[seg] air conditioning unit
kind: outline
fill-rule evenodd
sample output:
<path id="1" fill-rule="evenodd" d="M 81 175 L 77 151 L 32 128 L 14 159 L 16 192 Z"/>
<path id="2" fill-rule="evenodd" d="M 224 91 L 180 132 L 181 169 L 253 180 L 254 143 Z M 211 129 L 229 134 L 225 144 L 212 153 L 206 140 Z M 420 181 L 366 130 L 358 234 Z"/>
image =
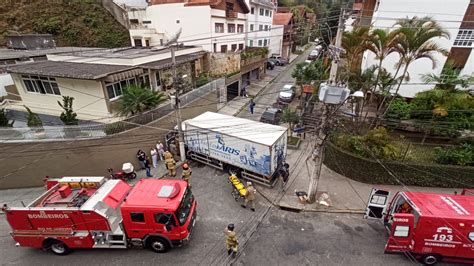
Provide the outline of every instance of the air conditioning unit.
<path id="1" fill-rule="evenodd" d="M 319 100 L 325 103 L 330 104 L 340 104 L 344 102 L 349 96 L 350 94 L 350 90 L 345 86 L 331 85 L 325 84 L 327 83 L 322 83 L 319 90 Z"/>

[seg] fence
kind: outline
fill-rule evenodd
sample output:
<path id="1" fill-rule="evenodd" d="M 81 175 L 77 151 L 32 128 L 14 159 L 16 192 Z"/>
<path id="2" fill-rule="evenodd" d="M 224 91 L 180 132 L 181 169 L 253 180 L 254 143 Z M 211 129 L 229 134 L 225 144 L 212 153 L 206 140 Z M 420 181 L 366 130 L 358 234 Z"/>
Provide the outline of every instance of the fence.
<path id="1" fill-rule="evenodd" d="M 73 139 L 84 139 L 99 138 L 115 134 L 143 125 L 147 124 L 175 111 L 173 106 L 169 101 L 154 109 L 132 117 L 127 118 L 123 120 L 106 124 L 102 123 L 95 123 L 83 124 L 75 126 L 44 126 L 41 128 L 19 127 L 9 128 L 0 128 L 0 142 L 16 142 L 27 141 L 50 140 Z M 189 104 L 193 101 L 215 91 L 219 87 L 225 86 L 225 79 L 218 79 L 193 90 L 180 96 L 181 107 L 183 107 Z M 217 107 L 217 97 L 215 103 Z"/>

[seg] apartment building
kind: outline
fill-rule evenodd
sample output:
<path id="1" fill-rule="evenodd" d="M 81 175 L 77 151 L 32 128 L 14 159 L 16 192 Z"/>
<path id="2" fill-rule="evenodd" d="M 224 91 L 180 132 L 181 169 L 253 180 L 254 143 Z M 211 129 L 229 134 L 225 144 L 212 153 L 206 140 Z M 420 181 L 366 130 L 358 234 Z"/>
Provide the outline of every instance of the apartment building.
<path id="1" fill-rule="evenodd" d="M 276 5 L 272 1 L 268 0 L 245 0 L 251 11 L 247 14 L 247 25 L 246 29 L 247 33 L 247 46 L 252 47 L 271 47 L 270 45 L 272 38 L 273 17 L 276 12 Z M 271 54 L 274 51 L 270 51 Z"/>

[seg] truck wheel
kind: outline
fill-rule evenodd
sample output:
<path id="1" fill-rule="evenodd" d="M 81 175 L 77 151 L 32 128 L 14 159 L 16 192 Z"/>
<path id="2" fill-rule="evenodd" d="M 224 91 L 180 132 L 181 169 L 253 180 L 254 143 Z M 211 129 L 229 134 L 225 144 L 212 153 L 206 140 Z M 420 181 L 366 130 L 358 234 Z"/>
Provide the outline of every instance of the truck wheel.
<path id="1" fill-rule="evenodd" d="M 423 256 L 421 262 L 425 265 L 434 265 L 440 261 L 440 256 L 436 254 L 428 254 Z"/>
<path id="2" fill-rule="evenodd" d="M 158 253 L 162 253 L 166 252 L 170 248 L 169 245 L 169 244 L 165 239 L 161 238 L 153 238 L 147 241 L 147 247 L 153 251 Z"/>
<path id="3" fill-rule="evenodd" d="M 53 241 L 49 241 L 49 248 L 54 254 L 62 256 L 65 255 L 69 254 L 71 251 L 71 249 L 65 244 L 61 241 L 57 240 L 51 240 Z"/>

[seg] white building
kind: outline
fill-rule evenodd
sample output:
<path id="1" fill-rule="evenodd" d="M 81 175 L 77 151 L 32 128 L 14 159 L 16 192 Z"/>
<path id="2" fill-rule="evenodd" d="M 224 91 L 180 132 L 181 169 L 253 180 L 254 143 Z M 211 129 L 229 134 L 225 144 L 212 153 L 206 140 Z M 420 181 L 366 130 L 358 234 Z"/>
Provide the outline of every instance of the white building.
<path id="1" fill-rule="evenodd" d="M 155 46 L 162 45 L 177 32 L 181 30 L 179 42 L 188 45 L 193 45 L 202 46 L 206 50 L 214 52 L 225 52 L 230 51 L 243 50 L 245 46 L 245 35 L 246 15 L 250 10 L 244 0 L 170 0 L 150 0 L 148 6 L 143 8 L 135 7 L 127 7 L 130 24 L 130 35 L 133 46 Z"/>
<path id="2" fill-rule="evenodd" d="M 470 0 L 450 0 L 449 3 L 444 0 L 380 0 L 377 2 L 374 0 L 357 0 L 354 4 L 354 8 L 362 11 L 362 19 L 358 20 L 359 24 L 366 26 L 373 23 L 373 28 L 390 29 L 398 19 L 416 16 L 420 17 L 429 16 L 438 22 L 450 35 L 450 39 L 442 38 L 433 38 L 440 47 L 447 49 L 450 53 L 448 57 L 439 53 L 435 54 L 436 66 L 433 70 L 431 60 L 424 58 L 418 59 L 410 65 L 408 69 L 410 80 L 403 83 L 398 94 L 405 97 L 414 97 L 417 92 L 428 90 L 434 88 L 433 84 L 424 84 L 420 75 L 431 73 L 440 74 L 447 60 L 452 60 L 457 68 L 461 69 L 461 75 L 474 75 L 474 54 L 472 51 L 474 44 L 474 1 Z M 399 56 L 393 53 L 384 60 L 383 66 L 394 74 L 396 69 L 395 64 L 399 61 Z M 366 52 L 363 59 L 362 68 L 365 69 L 373 65 L 377 64 L 378 61 L 372 52 Z"/>
<path id="3" fill-rule="evenodd" d="M 276 5 L 269 0 L 245 0 L 251 11 L 247 14 L 247 25 L 246 29 L 247 33 L 247 46 L 252 47 L 269 47 L 271 50 L 272 44 L 271 46 L 272 39 L 278 43 L 277 37 L 282 38 L 283 35 L 272 37 L 272 28 L 273 16 L 276 12 Z M 279 53 L 279 51 L 270 51 L 270 54 L 275 53 Z"/>

